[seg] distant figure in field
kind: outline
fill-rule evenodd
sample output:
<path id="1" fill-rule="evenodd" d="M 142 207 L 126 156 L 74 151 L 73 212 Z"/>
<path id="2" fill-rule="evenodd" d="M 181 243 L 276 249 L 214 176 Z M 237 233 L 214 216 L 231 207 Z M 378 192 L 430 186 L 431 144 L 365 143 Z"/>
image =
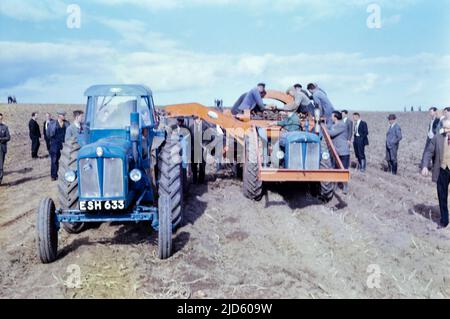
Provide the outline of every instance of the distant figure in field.
<path id="1" fill-rule="evenodd" d="M 61 110 L 57 112 L 59 118 L 55 121 L 51 121 L 49 125 L 47 134 L 50 140 L 50 145 L 51 167 L 51 177 L 52 181 L 56 181 L 58 178 L 59 161 L 61 156 L 61 152 L 65 139 L 66 131 L 69 126 L 69 122 L 65 120 L 66 111 Z"/>
<path id="2" fill-rule="evenodd" d="M 320 108 L 322 115 L 326 118 L 326 122 L 327 126 L 331 126 L 332 124 L 332 115 L 335 110 L 333 105 L 329 99 L 325 91 L 313 83 L 309 83 L 307 87 L 307 90 L 312 94 L 315 104 Z"/>
<path id="3" fill-rule="evenodd" d="M 77 110 L 73 112 L 74 122 L 67 128 L 65 136 L 65 142 L 67 143 L 74 139 L 75 139 L 79 136 L 78 135 L 82 133 L 84 120 L 84 112 L 80 110 Z"/>
<path id="4" fill-rule="evenodd" d="M 411 112 L 414 112 L 414 107 L 412 105 L 411 110 Z"/>
<path id="5" fill-rule="evenodd" d="M 13 100 L 12 96 L 8 96 L 8 104 L 12 104 L 13 102 Z"/>
<path id="6" fill-rule="evenodd" d="M 38 159 L 38 153 L 40 146 L 40 142 L 41 134 L 39 125 L 37 121 L 38 112 L 33 112 L 31 116 L 31 118 L 28 125 L 29 125 L 29 136 L 31 140 L 31 155 L 32 159 Z"/>
<path id="7" fill-rule="evenodd" d="M 358 160 L 360 170 L 363 174 L 366 170 L 366 162 L 365 147 L 369 145 L 368 134 L 369 136 L 368 126 L 366 122 L 361 120 L 361 117 L 359 113 L 353 113 L 354 127 L 354 141 L 353 143 L 355 154 Z"/>
<path id="8" fill-rule="evenodd" d="M 397 175 L 398 167 L 398 151 L 400 142 L 403 138 L 401 129 L 399 125 L 396 121 L 397 120 L 396 115 L 392 114 L 387 118 L 390 124 L 388 131 L 386 135 L 386 160 L 388 164 L 388 171 L 394 175 Z"/>
<path id="9" fill-rule="evenodd" d="M 50 122 L 53 121 L 52 116 L 51 114 L 47 112 L 46 115 L 46 119 L 43 124 L 43 133 L 44 139 L 46 143 L 46 147 L 49 154 L 50 154 L 50 139 L 47 133 Z"/>
<path id="10" fill-rule="evenodd" d="M 10 140 L 10 135 L 8 127 L 4 124 L 3 123 L 3 115 L 4 114 L 0 113 L 0 185 L 1 185 L 3 177 L 3 169 L 6 155 L 7 151 L 7 144 Z"/>
<path id="11" fill-rule="evenodd" d="M 349 140 L 348 133 L 349 135 L 348 126 L 343 120 L 342 112 L 334 111 L 332 117 L 333 124 L 329 132 L 331 138 L 334 146 L 343 165 L 346 170 L 350 167 L 350 146 L 348 142 Z M 344 183 L 343 192 L 344 194 L 348 194 L 349 189 L 348 187 L 348 183 Z M 333 163 L 335 168 L 338 169 L 339 167 L 333 157 Z"/>
<path id="12" fill-rule="evenodd" d="M 439 202 L 441 216 L 439 228 L 446 228 L 449 224 L 448 199 L 448 194 L 450 179 L 450 120 L 444 119 L 442 127 L 443 131 L 434 137 L 426 149 L 422 162 L 422 176 L 428 176 L 429 172 L 427 165 L 434 157 L 434 164 L 432 170 L 432 180 L 437 183 L 437 190 Z"/>
<path id="13" fill-rule="evenodd" d="M 437 115 L 438 110 L 436 107 L 432 107 L 429 111 L 430 118 L 430 122 L 428 126 L 428 132 L 425 146 L 423 154 L 423 157 L 429 145 L 433 139 L 438 133 L 439 131 L 440 120 L 438 117 L 438 113 Z M 433 165 L 433 159 L 431 159 L 431 161 L 426 166 L 430 169 Z"/>

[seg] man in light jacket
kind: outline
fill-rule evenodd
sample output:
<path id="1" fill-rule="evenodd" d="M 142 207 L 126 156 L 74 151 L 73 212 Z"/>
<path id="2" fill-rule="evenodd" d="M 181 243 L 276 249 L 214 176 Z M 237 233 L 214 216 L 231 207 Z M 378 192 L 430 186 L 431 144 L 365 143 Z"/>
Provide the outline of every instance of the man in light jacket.
<path id="1" fill-rule="evenodd" d="M 342 113 L 338 111 L 334 111 L 332 114 L 332 118 L 333 124 L 329 131 L 330 136 L 332 139 L 333 144 L 343 165 L 345 169 L 349 169 L 350 163 L 350 146 L 348 142 L 349 139 L 348 134 L 348 128 L 347 124 L 343 122 L 343 118 Z M 348 183 L 344 183 L 343 193 L 348 194 L 349 190 Z M 339 166 L 333 158 L 334 165 L 337 170 Z"/>

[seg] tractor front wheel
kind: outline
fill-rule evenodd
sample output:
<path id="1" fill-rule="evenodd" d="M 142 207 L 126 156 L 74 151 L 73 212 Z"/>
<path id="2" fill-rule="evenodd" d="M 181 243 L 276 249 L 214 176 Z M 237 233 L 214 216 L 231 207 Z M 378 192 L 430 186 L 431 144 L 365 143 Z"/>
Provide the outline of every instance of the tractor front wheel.
<path id="1" fill-rule="evenodd" d="M 59 176 L 58 186 L 60 207 L 65 210 L 76 209 L 78 208 L 78 202 L 79 198 L 78 189 L 78 179 L 71 183 L 67 182 L 65 179 L 66 172 L 70 171 L 77 172 L 77 157 L 80 146 L 74 138 L 64 144 L 61 152 L 60 167 L 58 174 Z M 78 234 L 85 230 L 86 228 L 84 223 L 74 222 L 76 223 L 62 223 L 64 230 L 71 234 Z"/>
<path id="2" fill-rule="evenodd" d="M 40 203 L 37 214 L 36 240 L 37 250 L 38 256 L 42 263 L 51 263 L 57 259 L 58 235 L 57 222 L 57 218 L 55 210 L 55 205 L 52 199 L 48 198 L 44 198 Z"/>

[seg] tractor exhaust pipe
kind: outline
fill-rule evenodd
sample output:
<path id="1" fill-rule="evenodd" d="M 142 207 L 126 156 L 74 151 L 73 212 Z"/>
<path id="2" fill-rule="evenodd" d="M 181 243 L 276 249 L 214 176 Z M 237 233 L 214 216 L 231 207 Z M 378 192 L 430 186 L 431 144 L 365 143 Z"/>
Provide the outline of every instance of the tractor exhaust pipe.
<path id="1" fill-rule="evenodd" d="M 133 158 L 135 163 L 138 164 L 138 160 L 139 158 L 138 153 L 139 131 L 139 114 L 137 111 L 137 101 L 133 101 L 133 111 L 130 115 L 130 139 L 132 143 L 132 150 Z"/>

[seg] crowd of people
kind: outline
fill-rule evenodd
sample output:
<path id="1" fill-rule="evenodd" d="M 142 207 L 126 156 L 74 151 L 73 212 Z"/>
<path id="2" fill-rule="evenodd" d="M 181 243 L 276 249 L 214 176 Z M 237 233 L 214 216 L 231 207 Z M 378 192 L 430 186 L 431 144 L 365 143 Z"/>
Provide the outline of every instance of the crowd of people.
<path id="1" fill-rule="evenodd" d="M 41 143 L 40 142 L 43 135 L 46 145 L 47 151 L 51 160 L 50 170 L 51 180 L 55 182 L 58 178 L 59 161 L 61 156 L 61 152 L 64 143 L 76 138 L 82 131 L 83 125 L 83 111 L 78 110 L 73 112 L 74 121 L 70 123 L 65 119 L 66 115 L 65 111 L 61 110 L 57 112 L 57 117 L 55 120 L 50 113 L 46 113 L 41 132 L 41 128 L 38 122 L 39 118 L 39 112 L 32 112 L 28 125 L 31 148 L 31 159 L 36 160 L 40 158 L 38 155 Z M 4 162 L 7 151 L 7 143 L 11 140 L 9 129 L 3 122 L 3 114 L 0 113 L 0 184 L 2 183 Z"/>
<path id="2" fill-rule="evenodd" d="M 315 83 L 309 83 L 306 91 L 301 84 L 296 84 L 288 88 L 286 94 L 292 97 L 292 102 L 282 106 L 266 105 L 264 99 L 266 92 L 264 83 L 259 83 L 256 87 L 241 95 L 232 108 L 231 113 L 236 116 L 248 110 L 253 114 L 266 111 L 280 112 L 285 117 L 280 121 L 274 121 L 269 125 L 280 126 L 282 130 L 280 145 L 286 144 L 286 138 L 288 134 L 302 129 L 301 118 L 314 116 L 315 112 L 319 109 L 343 167 L 349 170 L 351 163 L 351 150 L 352 146 L 357 162 L 357 168 L 361 173 L 365 173 L 367 168 L 366 148 L 369 144 L 369 130 L 367 122 L 362 119 L 361 114 L 357 112 L 353 113 L 351 119 L 347 110 L 338 111 L 331 102 L 326 92 Z M 441 220 L 440 227 L 447 227 L 449 223 L 448 213 L 448 190 L 450 182 L 450 108 L 444 108 L 441 113 L 434 107 L 429 110 L 430 119 L 421 164 L 421 172 L 425 177 L 432 171 L 432 180 L 436 183 L 441 213 Z M 56 120 L 50 113 L 46 113 L 41 132 L 41 128 L 38 122 L 39 114 L 33 111 L 29 124 L 29 135 L 31 143 L 31 159 L 38 159 L 41 138 L 44 137 L 47 150 L 51 159 L 51 180 L 58 180 L 58 171 L 62 148 L 64 143 L 77 137 L 83 130 L 84 116 L 83 111 L 73 111 L 73 123 L 67 122 L 65 111 L 58 111 Z M 228 151 L 225 132 L 219 127 L 203 121 L 199 117 L 194 117 L 186 122 L 185 118 L 178 118 L 175 129 L 191 136 L 191 145 L 204 145 L 210 143 L 210 152 L 217 158 L 220 167 L 220 157 Z M 388 123 L 385 142 L 387 171 L 394 175 L 398 175 L 398 154 L 400 143 L 403 139 L 402 131 L 395 114 L 390 114 L 387 119 Z M 197 150 L 194 146 L 191 150 L 191 159 L 194 183 L 205 183 L 206 160 L 204 149 Z M 0 114 L 0 185 L 3 177 L 3 169 L 7 148 L 7 144 L 11 138 L 8 128 L 3 122 L 3 114 Z M 218 141 L 222 142 L 221 146 L 222 152 L 214 152 Z M 348 184 L 343 184 L 343 193 L 348 195 L 349 189 Z M 213 130 L 215 134 L 204 134 L 208 129 Z M 334 168 L 340 168 L 339 164 L 333 159 Z M 202 138 L 197 142 L 195 138 Z"/>

